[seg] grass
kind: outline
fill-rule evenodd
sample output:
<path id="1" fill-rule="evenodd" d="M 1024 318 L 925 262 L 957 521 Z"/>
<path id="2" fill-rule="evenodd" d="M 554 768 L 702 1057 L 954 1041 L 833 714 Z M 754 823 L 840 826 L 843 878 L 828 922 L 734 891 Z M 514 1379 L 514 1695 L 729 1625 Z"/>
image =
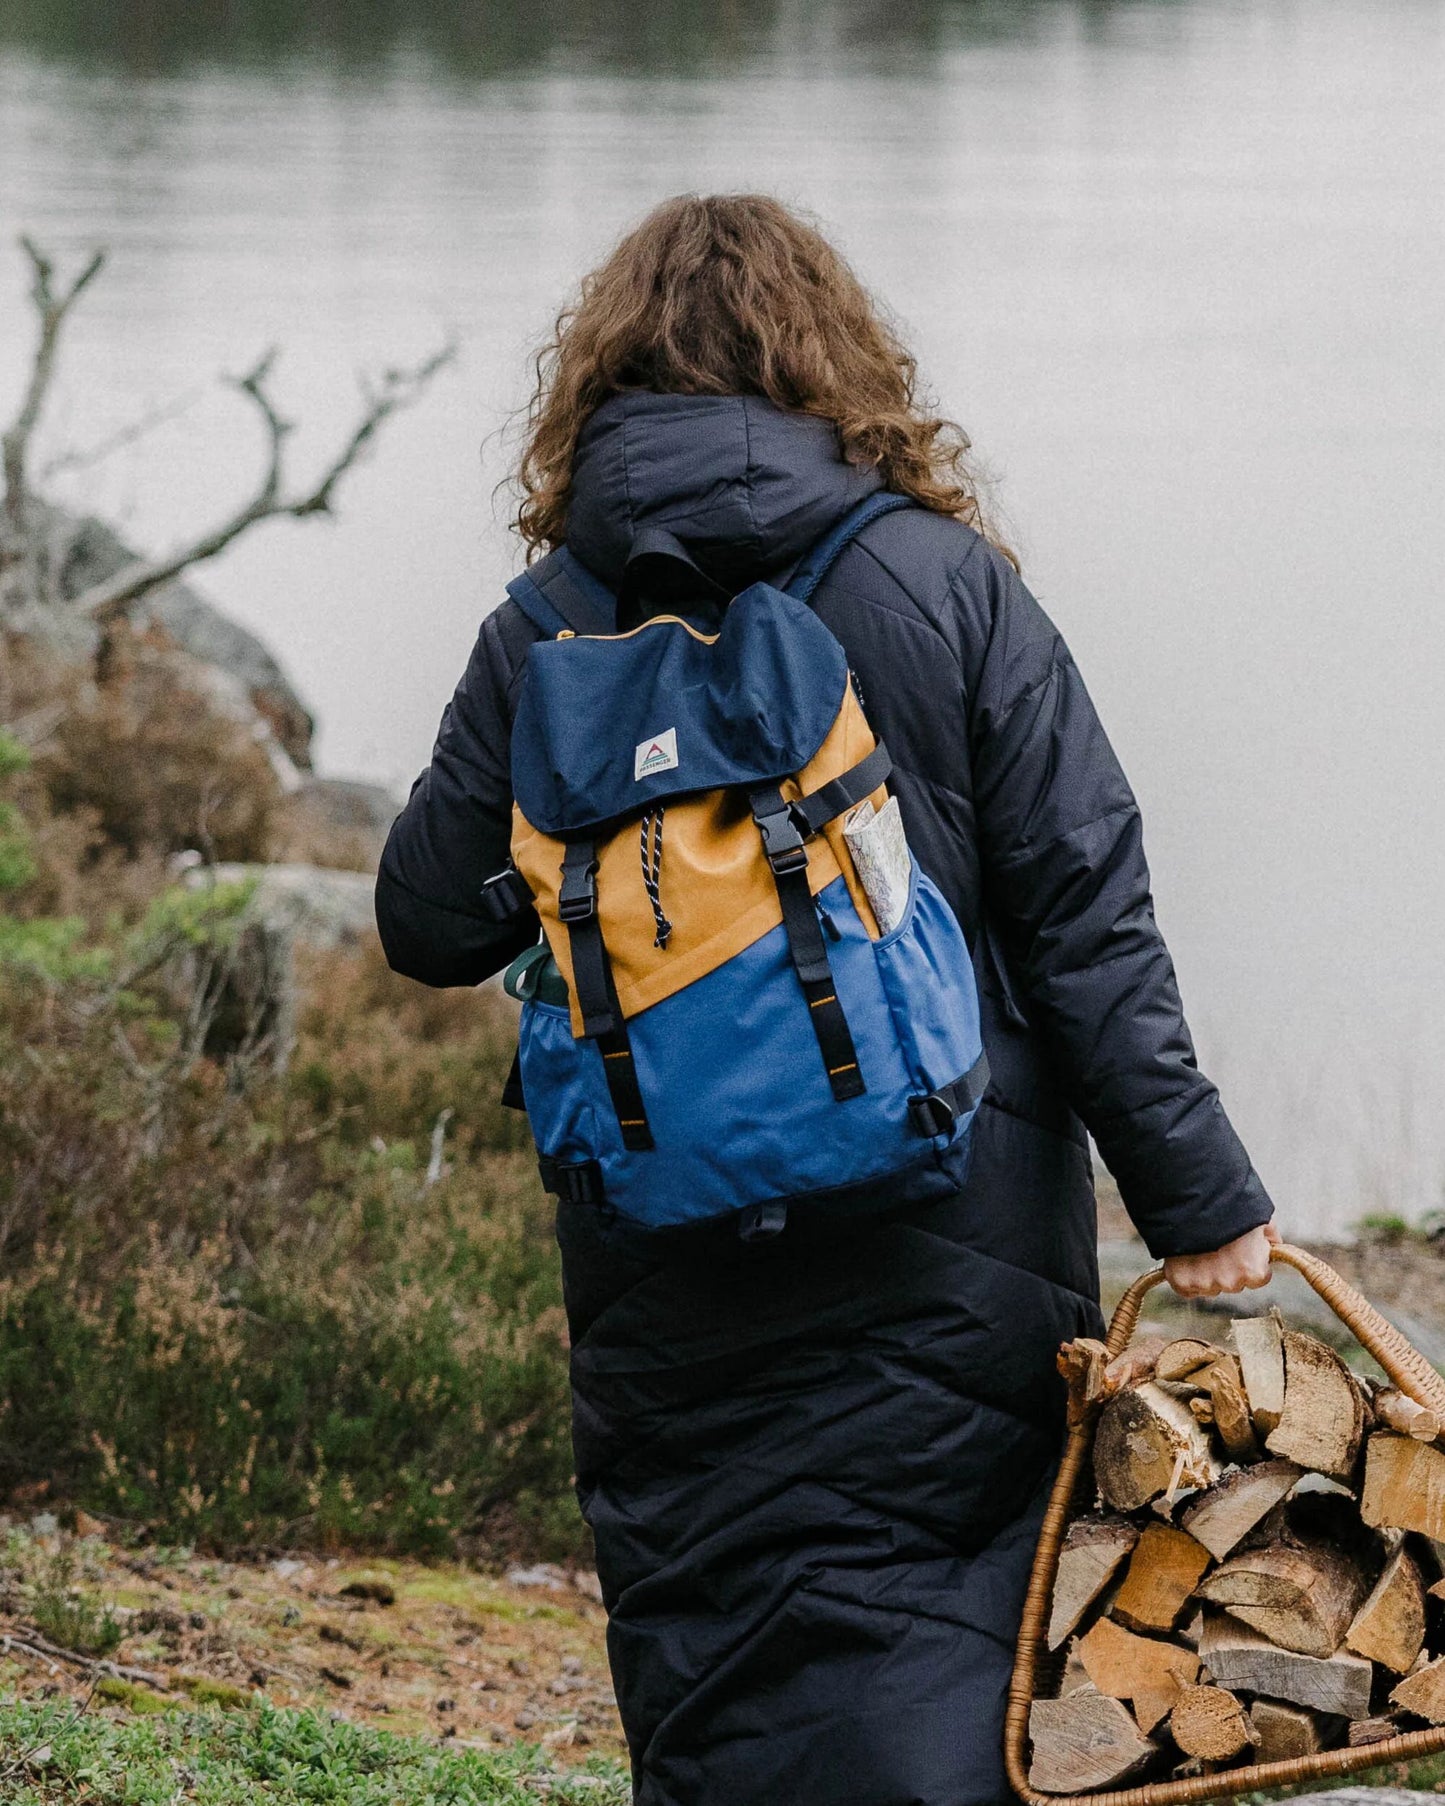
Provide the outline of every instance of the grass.
<path id="1" fill-rule="evenodd" d="M 0 1705 L 0 1800 L 11 1806 L 50 1806 L 84 1800 L 98 1806 L 171 1806 L 183 1800 L 201 1806 L 398 1806 L 527 1806 L 541 1798 L 565 1806 L 626 1806 L 632 1794 L 621 1764 L 599 1758 L 580 1770 L 561 1770 L 530 1745 L 497 1752 L 465 1749 L 362 1727 L 316 1710 L 291 1711 L 267 1708 L 225 1713 L 192 1709 L 114 1718 L 93 1706 L 83 1714 L 56 1703 Z"/>

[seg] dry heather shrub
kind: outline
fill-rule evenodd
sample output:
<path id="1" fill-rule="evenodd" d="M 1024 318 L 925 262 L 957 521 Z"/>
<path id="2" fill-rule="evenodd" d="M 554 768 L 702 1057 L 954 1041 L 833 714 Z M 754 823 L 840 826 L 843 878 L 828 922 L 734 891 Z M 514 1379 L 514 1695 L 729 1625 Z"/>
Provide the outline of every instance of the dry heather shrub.
<path id="1" fill-rule="evenodd" d="M 447 1129 L 447 1147 L 469 1158 L 487 1149 L 525 1151 L 532 1147 L 524 1116 L 500 1106 L 500 1091 L 516 1042 L 516 1008 L 495 990 L 432 990 L 399 977 L 388 969 L 378 941 L 354 952 L 302 958 L 301 967 L 305 997 L 293 1067 L 293 1086 L 321 1113 L 336 1116 L 339 1139 L 354 1144 L 373 1136 L 411 1139 L 423 1158 L 424 1135 L 445 1108 L 455 1113 Z"/>
<path id="2" fill-rule="evenodd" d="M 57 813 L 89 815 L 109 845 L 133 857 L 145 851 L 175 852 L 196 847 L 221 860 L 265 859 L 280 789 L 266 755 L 246 727 L 207 698 L 201 668 L 174 651 L 122 626 L 113 631 L 95 683 L 80 689 L 38 754 L 36 764 Z"/>
<path id="3" fill-rule="evenodd" d="M 584 1535 L 571 1498 L 565 1331 L 550 1208 L 520 1147 L 525 1131 L 494 1103 L 510 1056 L 511 1010 L 493 994 L 428 995 L 401 984 L 372 951 L 312 960 L 300 1051 L 287 1078 L 241 1076 L 203 1057 L 178 1074 L 170 1064 L 181 1003 L 165 984 L 108 990 L 105 978 L 45 981 L 0 963 L 0 1492 L 27 1488 L 220 1546 L 291 1541 L 441 1551 L 465 1541 L 487 1552 L 573 1552 Z M 425 1182 L 431 1130 L 442 1110 L 453 1110 L 444 1177 Z"/>

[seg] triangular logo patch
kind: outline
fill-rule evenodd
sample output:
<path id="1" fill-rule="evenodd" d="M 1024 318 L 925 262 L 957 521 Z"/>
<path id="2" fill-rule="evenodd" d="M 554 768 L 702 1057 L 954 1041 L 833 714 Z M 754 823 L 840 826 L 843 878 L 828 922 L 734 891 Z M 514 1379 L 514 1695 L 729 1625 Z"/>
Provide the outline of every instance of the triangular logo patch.
<path id="1" fill-rule="evenodd" d="M 645 739 L 636 746 L 634 757 L 634 782 L 658 773 L 676 769 L 679 763 L 675 728 L 669 728 L 663 732 Z"/>

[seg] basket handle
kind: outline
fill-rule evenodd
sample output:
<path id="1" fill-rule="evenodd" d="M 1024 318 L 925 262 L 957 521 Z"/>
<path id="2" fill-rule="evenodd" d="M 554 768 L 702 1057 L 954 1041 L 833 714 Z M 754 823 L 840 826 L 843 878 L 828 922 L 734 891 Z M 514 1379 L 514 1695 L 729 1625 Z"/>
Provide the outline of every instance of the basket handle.
<path id="1" fill-rule="evenodd" d="M 1379 1364 L 1394 1384 L 1418 1403 L 1437 1412 L 1445 1421 L 1445 1381 L 1393 1325 L 1332 1267 L 1312 1254 L 1284 1242 L 1271 1247 L 1270 1259 L 1296 1269 Z M 1106 1345 L 1111 1358 L 1124 1350 L 1134 1335 L 1145 1296 L 1165 1278 L 1162 1266 L 1144 1274 L 1124 1292 L 1110 1323 Z"/>

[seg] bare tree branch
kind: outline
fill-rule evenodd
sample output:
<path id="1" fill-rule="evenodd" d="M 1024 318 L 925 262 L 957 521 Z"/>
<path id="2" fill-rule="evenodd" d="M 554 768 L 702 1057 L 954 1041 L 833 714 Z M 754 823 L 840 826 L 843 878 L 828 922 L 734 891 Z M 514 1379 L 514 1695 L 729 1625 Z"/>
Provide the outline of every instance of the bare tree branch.
<path id="1" fill-rule="evenodd" d="M 374 392 L 363 389 L 363 411 L 349 438 L 313 488 L 298 495 L 286 494 L 283 448 L 294 425 L 279 414 L 266 388 L 277 352 L 270 350 L 247 375 L 232 381 L 260 413 L 266 436 L 267 463 L 255 494 L 226 521 L 160 560 L 139 560 L 79 594 L 70 605 L 104 624 L 121 616 L 143 595 L 193 565 L 213 557 L 249 529 L 264 520 L 285 517 L 298 519 L 331 511 L 336 486 L 362 456 L 387 418 L 415 402 L 435 374 L 455 356 L 455 344 L 450 342 L 413 369 L 388 369 Z"/>
<path id="2" fill-rule="evenodd" d="M 118 451 L 136 444 L 152 432 L 180 417 L 196 403 L 201 391 L 193 390 L 168 403 L 155 407 L 91 447 L 63 452 L 47 462 L 39 472 L 39 480 L 43 483 L 58 475 L 69 474 L 94 467 Z"/>
<path id="3" fill-rule="evenodd" d="M 66 289 L 58 291 L 54 282 L 54 265 L 28 236 L 22 236 L 20 241 L 32 268 L 31 298 L 39 317 L 39 335 L 27 386 L 17 415 L 0 439 L 5 488 L 4 503 L 9 526 L 17 536 L 22 532 L 27 493 L 26 468 L 30 442 L 42 413 L 54 371 L 59 334 L 69 310 L 104 265 L 106 253 L 98 249 Z"/>

